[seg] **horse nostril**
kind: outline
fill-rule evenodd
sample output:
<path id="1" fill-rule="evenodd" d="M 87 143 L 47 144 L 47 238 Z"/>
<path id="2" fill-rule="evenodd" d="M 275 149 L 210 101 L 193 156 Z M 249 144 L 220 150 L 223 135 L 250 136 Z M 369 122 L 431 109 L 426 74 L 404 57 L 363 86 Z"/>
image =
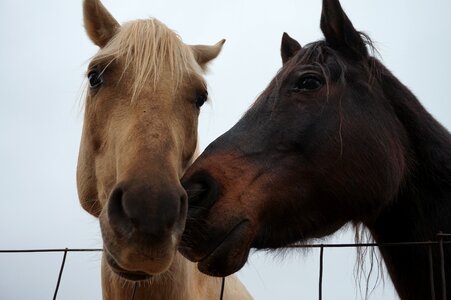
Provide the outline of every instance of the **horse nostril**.
<path id="1" fill-rule="evenodd" d="M 197 211 L 200 213 L 207 210 L 214 204 L 217 199 L 219 194 L 218 189 L 218 185 L 214 179 L 208 174 L 204 173 L 200 173 L 191 177 L 188 181 L 184 183 L 185 188 L 188 194 L 189 202 L 188 206 L 190 211 Z"/>
<path id="2" fill-rule="evenodd" d="M 191 202 L 195 199 L 203 196 L 201 195 L 204 194 L 208 192 L 208 186 L 204 183 L 198 182 L 191 185 L 190 185 L 188 190 L 187 191 L 188 196 Z"/>
<path id="3" fill-rule="evenodd" d="M 127 215 L 124 209 L 123 200 L 124 192 L 121 187 L 116 187 L 111 194 L 108 205 L 108 215 L 110 224 L 113 229 L 119 233 L 123 235 L 127 235 L 129 233 L 133 230 L 133 225 L 130 219 Z"/>

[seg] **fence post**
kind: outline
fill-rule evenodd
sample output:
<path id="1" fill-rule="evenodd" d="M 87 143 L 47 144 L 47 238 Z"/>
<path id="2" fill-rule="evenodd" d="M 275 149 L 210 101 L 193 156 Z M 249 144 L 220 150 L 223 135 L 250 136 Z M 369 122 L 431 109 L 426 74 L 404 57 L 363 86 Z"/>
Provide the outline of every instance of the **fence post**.
<path id="1" fill-rule="evenodd" d="M 223 300 L 225 285 L 225 277 L 222 277 L 221 289 L 220 294 L 220 300 Z"/>
<path id="2" fill-rule="evenodd" d="M 429 263 L 430 282 L 431 292 L 431 300 L 435 300 L 435 288 L 434 275 L 433 262 L 432 245 L 430 244 L 428 245 Z"/>
<path id="3" fill-rule="evenodd" d="M 137 287 L 137 282 L 135 282 L 133 286 L 131 298 L 131 300 L 134 300 Z"/>
<path id="4" fill-rule="evenodd" d="M 319 276 L 319 300 L 322 300 L 322 289 L 323 271 L 323 258 L 324 248 L 323 244 L 321 244 L 320 249 L 320 259 Z"/>
<path id="5" fill-rule="evenodd" d="M 56 300 L 57 295 L 59 288 L 62 276 L 63 271 L 64 269 L 66 258 L 68 250 L 68 248 L 65 248 L 63 257 L 62 262 L 60 269 L 58 278 L 57 283 L 54 294 L 53 299 L 54 300 Z"/>
<path id="6" fill-rule="evenodd" d="M 444 234 L 441 232 L 439 232 L 437 236 L 438 236 L 439 240 L 440 256 L 441 275 L 442 295 L 442 299 L 445 300 L 447 299 L 446 292 L 446 286 L 445 267 L 444 248 Z"/>

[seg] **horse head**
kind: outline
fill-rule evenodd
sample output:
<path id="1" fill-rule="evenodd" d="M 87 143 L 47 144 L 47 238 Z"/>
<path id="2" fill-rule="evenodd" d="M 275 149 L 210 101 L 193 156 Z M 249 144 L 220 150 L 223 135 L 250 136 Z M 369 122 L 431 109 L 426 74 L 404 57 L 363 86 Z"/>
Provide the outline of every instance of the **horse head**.
<path id="1" fill-rule="evenodd" d="M 381 73 L 389 73 L 368 51 L 369 38 L 355 29 L 337 0 L 324 0 L 320 25 L 325 39 L 302 46 L 287 34 L 282 37 L 281 53 L 283 65 L 276 76 L 238 123 L 209 145 L 184 176 L 183 182 L 189 194 L 188 220 L 181 250 L 186 257 L 197 262 L 200 270 L 210 275 L 223 276 L 239 270 L 247 260 L 251 248 L 279 248 L 295 242 L 330 235 L 348 222 L 371 224 L 382 210 L 392 202 L 402 184 L 408 161 L 405 149 L 407 134 L 384 90 L 389 81 L 381 80 Z"/>
<path id="2" fill-rule="evenodd" d="M 224 40 L 212 46 L 198 45 L 192 46 L 184 44 L 174 32 L 156 19 L 138 20 L 120 25 L 98 0 L 84 0 L 84 21 L 87 35 L 100 49 L 90 63 L 86 74 L 89 82 L 86 99 L 84 121 L 77 171 L 78 192 L 82 207 L 92 215 L 99 218 L 107 264 L 116 273 L 127 279 L 136 280 L 146 279 L 151 275 L 162 273 L 171 265 L 181 236 L 184 229 L 187 210 L 187 195 L 180 182 L 183 172 L 191 162 L 197 145 L 197 124 L 200 107 L 207 99 L 207 88 L 203 76 L 203 71 L 208 63 L 218 55 L 221 50 Z"/>

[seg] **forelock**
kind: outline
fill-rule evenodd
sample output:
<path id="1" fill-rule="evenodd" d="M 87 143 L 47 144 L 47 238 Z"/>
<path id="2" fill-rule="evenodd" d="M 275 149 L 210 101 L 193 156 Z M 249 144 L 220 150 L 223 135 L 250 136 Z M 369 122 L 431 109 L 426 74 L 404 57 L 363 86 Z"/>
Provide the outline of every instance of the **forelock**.
<path id="1" fill-rule="evenodd" d="M 100 49 L 93 59 L 93 64 L 100 62 L 104 62 L 105 68 L 113 61 L 120 59 L 124 64 L 121 78 L 127 70 L 132 71 L 133 77 L 133 83 L 131 87 L 132 99 L 136 98 L 144 86 L 150 81 L 155 90 L 165 70 L 168 71 L 176 89 L 182 81 L 185 74 L 195 74 L 199 75 L 203 73 L 202 69 L 197 63 L 190 47 L 182 42 L 181 38 L 173 31 L 156 19 L 147 19 L 129 22 L 124 24 L 117 33 L 104 48 Z"/>

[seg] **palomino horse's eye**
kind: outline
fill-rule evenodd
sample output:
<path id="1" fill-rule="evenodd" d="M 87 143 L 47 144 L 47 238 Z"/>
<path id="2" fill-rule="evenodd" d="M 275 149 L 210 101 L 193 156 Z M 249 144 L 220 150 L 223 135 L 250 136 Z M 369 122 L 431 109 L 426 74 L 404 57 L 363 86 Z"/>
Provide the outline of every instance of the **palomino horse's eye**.
<path id="1" fill-rule="evenodd" d="M 199 108 L 206 102 L 208 97 L 208 93 L 204 92 L 205 93 L 198 93 L 196 96 L 196 104 L 197 108 Z"/>
<path id="2" fill-rule="evenodd" d="M 89 72 L 88 77 L 89 83 L 91 88 L 98 88 L 103 82 L 103 80 L 100 73 L 99 72 L 94 70 L 94 71 Z"/>
<path id="3" fill-rule="evenodd" d="M 312 91 L 318 89 L 323 86 L 323 81 L 314 75 L 309 74 L 309 75 L 302 76 L 298 82 L 295 87 L 296 90 L 303 91 Z"/>

